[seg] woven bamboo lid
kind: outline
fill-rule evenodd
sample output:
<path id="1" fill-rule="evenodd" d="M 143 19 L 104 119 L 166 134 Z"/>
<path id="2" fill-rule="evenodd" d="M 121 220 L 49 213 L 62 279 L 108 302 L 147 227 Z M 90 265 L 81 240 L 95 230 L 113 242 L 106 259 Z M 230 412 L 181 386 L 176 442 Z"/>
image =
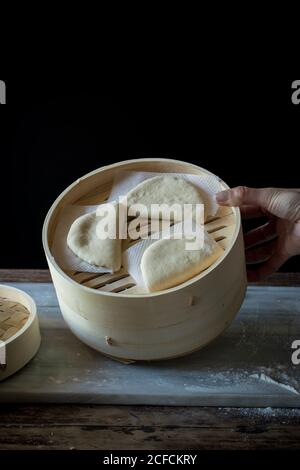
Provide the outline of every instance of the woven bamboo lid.
<path id="1" fill-rule="evenodd" d="M 34 300 L 27 294 L 21 290 L 5 285 L 0 285 L 0 381 L 17 371 L 30 361 L 37 351 L 40 345 L 40 334 L 36 306 Z"/>

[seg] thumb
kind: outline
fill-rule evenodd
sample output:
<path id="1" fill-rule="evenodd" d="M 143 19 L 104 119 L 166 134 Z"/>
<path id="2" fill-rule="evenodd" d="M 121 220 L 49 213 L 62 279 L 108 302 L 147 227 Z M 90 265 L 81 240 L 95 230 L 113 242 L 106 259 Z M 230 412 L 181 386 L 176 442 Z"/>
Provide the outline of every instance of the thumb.
<path id="1" fill-rule="evenodd" d="M 216 201 L 221 205 L 235 206 L 248 205 L 257 206 L 266 211 L 280 218 L 286 219 L 294 222 L 300 220 L 300 192 L 297 190 L 270 188 L 249 188 L 244 186 L 240 186 L 235 188 L 221 192 L 216 195 Z"/>
<path id="2" fill-rule="evenodd" d="M 270 199 L 270 195 L 273 190 L 272 188 L 256 189 L 258 188 L 249 188 L 245 186 L 239 186 L 234 188 L 220 192 L 216 196 L 216 201 L 221 205 L 238 206 L 245 205 L 249 205 L 258 206 L 267 210 L 268 210 L 268 204 Z"/>

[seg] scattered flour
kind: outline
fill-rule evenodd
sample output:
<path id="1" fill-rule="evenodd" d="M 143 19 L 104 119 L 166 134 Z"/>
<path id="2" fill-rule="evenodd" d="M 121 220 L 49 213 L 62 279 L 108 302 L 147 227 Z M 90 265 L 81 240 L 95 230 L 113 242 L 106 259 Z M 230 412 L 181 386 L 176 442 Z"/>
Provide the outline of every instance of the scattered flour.
<path id="1" fill-rule="evenodd" d="M 260 374 L 254 374 L 250 375 L 250 377 L 261 380 L 264 382 L 276 385 L 281 387 L 289 391 L 298 395 L 299 395 L 299 393 L 295 388 L 290 385 L 283 383 L 277 381 L 273 379 L 267 375 L 263 373 L 258 373 Z"/>
<path id="2" fill-rule="evenodd" d="M 295 418 L 295 417 L 300 418 L 300 408 L 274 408 L 270 407 L 260 408 L 230 408 L 226 407 L 226 408 L 219 407 L 218 410 L 226 415 L 234 416 L 234 415 L 246 417 L 255 419 L 260 417 L 265 418 L 280 418 L 284 419 Z M 284 420 L 280 422 L 284 425 Z"/>

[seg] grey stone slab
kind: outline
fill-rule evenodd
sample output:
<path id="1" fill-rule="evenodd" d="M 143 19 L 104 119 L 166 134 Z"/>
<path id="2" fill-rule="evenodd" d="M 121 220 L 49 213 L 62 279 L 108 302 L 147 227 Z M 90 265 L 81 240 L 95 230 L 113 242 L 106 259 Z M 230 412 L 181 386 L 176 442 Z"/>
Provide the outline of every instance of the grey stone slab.
<path id="1" fill-rule="evenodd" d="M 300 366 L 293 365 L 291 360 L 292 352 L 291 345 L 294 340 L 300 339 L 300 288 L 288 287 L 249 287 L 245 301 L 236 319 L 223 335 L 202 350 L 183 358 L 166 361 L 136 363 L 125 365 L 112 360 L 91 349 L 82 343 L 70 332 L 61 315 L 52 284 L 26 283 L 10 283 L 31 294 L 37 304 L 42 336 L 42 345 L 36 357 L 20 372 L 0 383 L 0 402 L 100 403 L 105 404 L 184 405 L 266 407 L 300 407 Z"/>

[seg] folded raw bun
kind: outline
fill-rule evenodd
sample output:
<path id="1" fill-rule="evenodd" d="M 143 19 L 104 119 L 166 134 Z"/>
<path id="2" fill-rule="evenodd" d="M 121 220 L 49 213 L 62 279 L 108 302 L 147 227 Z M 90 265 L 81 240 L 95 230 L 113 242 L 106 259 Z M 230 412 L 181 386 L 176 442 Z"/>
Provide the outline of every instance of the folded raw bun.
<path id="1" fill-rule="evenodd" d="M 202 248 L 194 250 L 186 250 L 186 243 L 192 241 L 184 236 L 182 239 L 164 239 L 156 241 L 145 250 L 141 260 L 141 269 L 143 278 L 145 285 L 150 292 L 158 291 L 170 288 L 182 283 L 193 277 L 209 267 L 223 254 L 223 250 L 204 230 L 204 243 Z"/>
<path id="2" fill-rule="evenodd" d="M 194 213 L 195 204 L 200 204 L 204 205 L 204 200 L 198 188 L 184 178 L 179 176 L 171 175 L 162 175 L 147 179 L 128 192 L 127 197 L 128 210 L 133 204 L 142 204 L 146 206 L 147 212 L 150 218 L 151 204 L 166 204 L 171 207 L 174 204 L 193 204 L 193 215 Z M 182 220 L 175 216 L 171 218 L 177 221 Z"/>
<path id="3" fill-rule="evenodd" d="M 104 239 L 100 239 L 97 233 L 97 226 L 103 216 L 97 215 L 97 211 L 95 211 L 81 216 L 74 221 L 69 231 L 67 238 L 67 244 L 76 256 L 90 264 L 100 267 L 104 267 L 113 272 L 120 270 L 121 264 L 121 240 L 117 238 L 113 239 L 108 238 Z M 112 203 L 115 209 L 115 213 L 107 212 L 107 221 L 111 220 L 112 223 L 116 223 L 116 230 L 118 230 L 118 207 L 116 203 Z"/>

